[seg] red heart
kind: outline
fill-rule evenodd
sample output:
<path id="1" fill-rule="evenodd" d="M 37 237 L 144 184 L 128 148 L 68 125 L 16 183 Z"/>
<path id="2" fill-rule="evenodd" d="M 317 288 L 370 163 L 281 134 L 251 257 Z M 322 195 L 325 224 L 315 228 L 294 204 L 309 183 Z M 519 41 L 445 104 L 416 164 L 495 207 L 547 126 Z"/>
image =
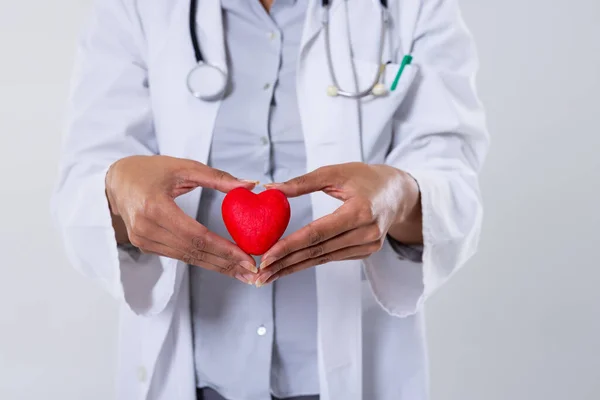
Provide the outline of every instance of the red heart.
<path id="1" fill-rule="evenodd" d="M 266 190 L 258 195 L 244 188 L 236 188 L 226 195 L 222 203 L 222 214 L 225 225 L 232 238 L 242 250 L 251 255 L 261 256 L 278 241 L 284 233 L 289 223 L 291 214 L 289 202 L 286 197 L 281 191 L 274 189 Z"/>

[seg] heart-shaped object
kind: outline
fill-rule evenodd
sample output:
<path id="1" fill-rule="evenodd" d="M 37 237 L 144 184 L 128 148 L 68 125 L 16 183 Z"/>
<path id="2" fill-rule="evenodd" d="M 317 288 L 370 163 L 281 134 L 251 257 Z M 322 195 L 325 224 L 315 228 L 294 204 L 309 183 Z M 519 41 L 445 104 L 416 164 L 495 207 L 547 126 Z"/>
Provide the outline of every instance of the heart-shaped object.
<path id="1" fill-rule="evenodd" d="M 260 256 L 273 246 L 283 235 L 289 223 L 291 214 L 290 207 L 287 197 L 280 190 L 272 189 L 256 194 L 245 188 L 236 188 L 227 194 L 222 203 L 222 214 L 225 225 L 232 238 L 242 250 L 251 255 Z"/>

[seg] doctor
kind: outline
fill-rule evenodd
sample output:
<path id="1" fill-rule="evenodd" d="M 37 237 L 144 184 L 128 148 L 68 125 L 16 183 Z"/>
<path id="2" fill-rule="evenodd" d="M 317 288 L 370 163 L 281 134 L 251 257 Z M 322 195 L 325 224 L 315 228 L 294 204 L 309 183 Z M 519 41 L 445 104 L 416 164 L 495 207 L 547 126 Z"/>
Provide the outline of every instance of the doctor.
<path id="1" fill-rule="evenodd" d="M 324 400 L 424 400 L 428 398 L 423 303 L 476 251 L 482 215 L 477 176 L 488 148 L 484 114 L 473 84 L 478 63 L 472 39 L 461 18 L 456 0 L 220 0 L 98 0 L 79 46 L 60 178 L 53 200 L 53 211 L 72 263 L 121 302 L 121 320 L 117 396 L 121 400 L 217 400 L 319 399 Z M 258 182 L 282 190 L 290 199 L 293 217 L 285 237 L 259 258 L 250 257 L 233 244 L 221 220 L 220 207 L 224 194 L 235 187 L 264 190 Z"/>

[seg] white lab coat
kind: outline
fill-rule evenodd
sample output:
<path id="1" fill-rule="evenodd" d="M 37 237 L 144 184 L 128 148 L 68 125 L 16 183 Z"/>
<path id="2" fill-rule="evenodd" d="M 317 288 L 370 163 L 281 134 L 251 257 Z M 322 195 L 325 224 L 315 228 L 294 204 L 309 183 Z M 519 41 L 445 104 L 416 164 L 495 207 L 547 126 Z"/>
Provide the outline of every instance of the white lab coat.
<path id="1" fill-rule="evenodd" d="M 331 82 L 327 68 L 319 0 L 310 0 L 298 62 L 297 89 L 309 171 L 324 165 L 358 161 L 390 164 L 411 173 L 418 181 L 422 194 L 424 253 L 422 264 L 399 259 L 388 243 L 368 260 L 337 262 L 317 267 L 319 367 L 322 400 L 425 400 L 427 396 L 427 366 L 422 314 L 423 302 L 473 254 L 477 245 L 482 214 L 477 177 L 488 146 L 484 115 L 473 84 L 477 63 L 473 42 L 460 16 L 456 0 L 391 0 L 389 6 L 393 27 L 386 37 L 385 58 L 393 61 L 386 69 L 385 80 L 389 86 L 405 53 L 413 53 L 414 63 L 405 70 L 397 90 L 384 98 L 356 100 L 328 97 L 325 90 Z M 195 382 L 187 266 L 180 262 L 147 254 L 136 258 L 117 248 L 104 191 L 104 176 L 111 162 L 135 154 L 161 154 L 207 162 L 215 119 L 220 103 L 199 101 L 188 93 L 184 80 L 195 62 L 188 27 L 189 0 L 98 0 L 78 51 L 68 128 L 59 181 L 53 201 L 53 211 L 72 263 L 120 301 L 120 340 L 117 394 L 118 400 L 195 400 Z M 378 65 L 377 49 L 380 24 L 378 2 L 363 0 L 333 0 L 330 15 L 331 52 L 337 78 L 343 88 L 355 89 L 369 84 Z M 200 0 L 197 22 L 201 47 L 206 59 L 227 70 L 219 1 Z M 321 193 L 311 194 L 314 218 L 330 213 L 341 203 Z M 188 215 L 196 217 L 201 189 L 178 198 L 177 202 Z"/>

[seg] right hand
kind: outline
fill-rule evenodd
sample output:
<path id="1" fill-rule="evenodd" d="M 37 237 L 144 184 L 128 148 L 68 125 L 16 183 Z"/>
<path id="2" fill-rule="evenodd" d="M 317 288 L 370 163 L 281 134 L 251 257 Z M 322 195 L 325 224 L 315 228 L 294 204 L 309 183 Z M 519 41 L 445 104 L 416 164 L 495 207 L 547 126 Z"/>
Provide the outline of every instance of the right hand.
<path id="1" fill-rule="evenodd" d="M 240 180 L 223 171 L 214 169 L 195 161 L 164 156 L 130 156 L 117 161 L 110 167 L 106 177 L 106 192 L 111 211 L 119 221 L 113 221 L 119 242 L 119 224 L 126 230 L 121 236 L 145 253 L 155 254 L 180 260 L 188 264 L 198 266 L 236 278 L 242 282 L 253 284 L 257 271 L 254 259 L 231 242 L 215 234 L 186 214 L 175 203 L 174 199 L 199 187 L 215 189 L 225 193 L 235 188 L 242 187 L 253 189 L 257 182 Z"/>

